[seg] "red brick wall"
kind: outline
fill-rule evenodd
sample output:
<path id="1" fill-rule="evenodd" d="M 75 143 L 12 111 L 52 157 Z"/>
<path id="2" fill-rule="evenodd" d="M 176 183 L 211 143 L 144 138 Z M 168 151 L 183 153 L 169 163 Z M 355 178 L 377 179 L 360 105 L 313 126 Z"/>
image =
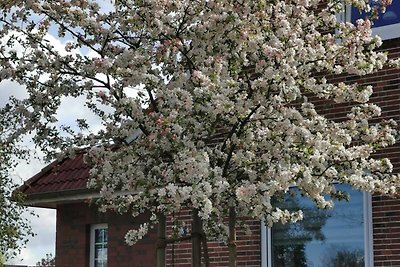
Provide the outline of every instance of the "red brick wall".
<path id="1" fill-rule="evenodd" d="M 373 242 L 374 266 L 400 266 L 400 199 L 378 196 L 374 196 L 372 204 L 373 230 Z M 385 69 L 375 74 L 361 80 L 360 83 L 371 84 L 375 87 L 371 100 L 382 108 L 382 119 L 394 119 L 400 126 L 400 71 L 395 69 Z M 377 153 L 377 157 L 386 157 L 390 158 L 394 168 L 395 173 L 400 173 L 400 144 L 396 144 L 395 146 L 388 148 Z M 385 41 L 383 49 L 389 53 L 389 57 L 394 58 L 400 57 L 400 39 Z"/>
<path id="2" fill-rule="evenodd" d="M 249 225 L 252 235 L 246 235 L 243 228 L 239 226 L 237 228 L 237 260 L 238 266 L 258 267 L 261 266 L 261 235 L 260 222 L 248 220 L 245 222 Z M 168 245 L 167 250 L 167 266 L 174 267 L 191 267 L 191 240 Z M 214 267 L 221 266 L 228 266 L 228 246 L 222 242 L 215 242 L 207 241 L 210 261 L 210 266 Z M 190 231 L 190 220 L 191 216 L 189 212 L 183 212 L 173 218 L 168 218 L 167 231 L 167 235 L 172 235 L 171 227 L 174 220 L 185 221 L 189 233 Z"/>
<path id="3" fill-rule="evenodd" d="M 375 196 L 373 199 L 372 211 L 373 215 L 373 240 L 374 258 L 375 266 L 400 266 L 400 200 L 387 197 Z"/>
<path id="4" fill-rule="evenodd" d="M 137 244 L 131 247 L 126 245 L 124 241 L 124 235 L 130 229 L 138 227 L 140 220 L 134 220 L 128 215 L 119 215 L 108 213 L 105 214 L 97 212 L 96 207 L 90 207 L 85 203 L 77 204 L 66 204 L 58 206 L 57 211 L 56 258 L 56 267 L 69 267 L 74 266 L 78 267 L 89 266 L 90 244 L 90 228 L 91 224 L 108 223 L 108 229 L 109 240 L 108 249 L 108 267 L 151 267 L 155 266 L 156 238 L 156 233 L 153 231 Z M 250 228 L 252 232 L 251 236 L 245 235 L 243 230 L 239 225 L 237 229 L 238 261 L 238 266 L 256 267 L 261 266 L 261 248 L 260 223 L 255 221 L 249 221 Z M 167 250 L 167 266 L 182 267 L 191 267 L 191 240 L 168 245 Z M 211 266 L 228 266 L 228 253 L 226 244 L 219 242 L 213 242 L 209 241 L 208 246 Z M 190 213 L 182 213 L 180 217 L 174 219 L 185 220 L 188 231 L 190 234 Z M 174 218 L 170 217 L 168 222 L 167 231 L 167 235 L 171 237 L 171 228 Z"/>
<path id="5" fill-rule="evenodd" d="M 124 241 L 124 237 L 127 231 L 138 226 L 143 218 L 133 220 L 131 216 L 127 215 L 120 215 L 108 213 L 98 213 L 96 207 L 90 207 L 86 203 L 68 204 L 58 206 L 57 211 L 56 255 L 56 267 L 85 267 L 89 266 L 90 241 L 90 228 L 91 224 L 107 223 L 109 239 L 108 248 L 108 267 L 148 267 L 155 266 L 155 234 L 153 230 L 146 239 L 131 247 L 126 245 Z"/>

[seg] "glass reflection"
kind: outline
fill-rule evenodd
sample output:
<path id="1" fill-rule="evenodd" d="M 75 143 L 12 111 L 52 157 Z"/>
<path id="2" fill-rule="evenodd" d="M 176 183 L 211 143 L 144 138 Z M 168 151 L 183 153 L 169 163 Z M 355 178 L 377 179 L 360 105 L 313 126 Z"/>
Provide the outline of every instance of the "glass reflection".
<path id="1" fill-rule="evenodd" d="M 400 1 L 392 1 L 392 4 L 386 8 L 386 12 L 384 13 L 379 13 L 379 18 L 375 20 L 374 21 L 373 28 L 378 27 L 390 25 L 398 23 L 400 23 Z M 371 13 L 361 12 L 356 8 L 352 6 L 351 13 L 351 22 L 354 23 L 360 18 L 371 17 Z M 380 0 L 370 0 L 370 4 L 374 9 L 374 7 L 379 9 L 381 2 Z"/>
<path id="2" fill-rule="evenodd" d="M 297 189 L 292 189 L 291 194 L 286 195 L 283 201 L 279 202 L 278 206 L 292 211 L 302 209 L 304 214 L 304 219 L 298 223 L 290 224 L 275 224 L 271 231 L 272 249 L 272 261 L 274 267 L 359 267 L 364 266 L 364 225 L 363 196 L 362 192 L 351 190 L 349 186 L 343 185 L 338 185 L 337 188 L 347 192 L 350 197 L 350 201 L 335 201 L 335 207 L 331 210 L 323 210 L 316 208 L 314 204 L 309 200 L 300 196 Z"/>

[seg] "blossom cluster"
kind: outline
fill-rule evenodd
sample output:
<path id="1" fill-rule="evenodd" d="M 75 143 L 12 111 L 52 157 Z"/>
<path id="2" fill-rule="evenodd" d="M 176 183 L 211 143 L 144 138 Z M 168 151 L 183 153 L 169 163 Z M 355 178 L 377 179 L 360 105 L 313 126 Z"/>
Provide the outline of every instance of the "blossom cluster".
<path id="1" fill-rule="evenodd" d="M 304 215 L 275 208 L 273 199 L 297 185 L 303 196 L 311 198 L 321 209 L 333 206 L 329 196 L 336 194 L 335 183 L 347 183 L 360 190 L 390 194 L 398 192 L 399 177 L 391 174 L 392 168 L 389 159 L 371 159 L 372 153 L 395 143 L 395 122 L 375 123 L 380 115 L 380 108 L 368 102 L 374 88 L 351 82 L 334 83 L 328 78 L 333 75 L 368 75 L 396 62 L 388 63 L 386 54 L 376 50 L 382 43 L 379 37 L 371 35 L 371 21 L 362 18 L 355 24 L 339 21 L 336 15 L 346 8 L 339 0 L 235 1 L 221 0 L 197 1 L 177 0 L 116 1 L 104 9 L 95 1 L 21 1 L 5 0 L 0 5 L 2 11 L 0 37 L 0 74 L 25 86 L 30 98 L 11 101 L 9 108 L 14 124 L 10 125 L 10 141 L 34 132 L 36 144 L 50 155 L 74 147 L 88 147 L 87 162 L 92 168 L 88 186 L 100 190 L 102 208 L 138 215 L 145 212 L 168 215 L 183 208 L 197 209 L 207 232 L 216 236 L 226 233 L 224 218 L 233 206 L 238 215 L 263 220 L 269 224 L 300 220 Z M 102 127 L 92 131 L 83 116 L 74 125 L 58 127 L 56 114 L 64 98 L 85 96 L 87 108 L 102 121 Z M 340 121 L 325 118 L 313 101 L 321 98 L 333 105 L 348 102 L 355 103 L 346 118 Z M 147 224 L 127 233 L 126 240 L 130 244 L 143 237 L 149 228 Z M 67 41 L 63 51 L 58 51 L 45 37 L 58 29 L 58 38 Z M 347 0 L 345 4 L 350 4 L 364 10 L 370 9 L 369 0 Z M 25 53 L 10 52 L 9 45 L 17 43 L 25 49 Z"/>

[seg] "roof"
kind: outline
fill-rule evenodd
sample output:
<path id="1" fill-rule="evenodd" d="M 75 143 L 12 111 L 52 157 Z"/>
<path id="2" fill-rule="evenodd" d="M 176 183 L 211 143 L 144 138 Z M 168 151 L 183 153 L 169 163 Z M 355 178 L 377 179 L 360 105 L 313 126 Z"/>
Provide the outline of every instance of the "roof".
<path id="1" fill-rule="evenodd" d="M 18 188 L 18 191 L 24 193 L 27 197 L 27 204 L 32 206 L 47 207 L 55 207 L 57 203 L 61 203 L 74 195 L 74 199 L 80 199 L 80 195 L 84 195 L 93 194 L 93 191 L 89 190 L 86 186 L 89 175 L 90 168 L 84 161 L 84 150 L 78 153 L 74 158 L 67 158 L 61 161 L 55 161 L 44 168 L 36 175 L 24 182 L 22 186 Z"/>
<path id="2" fill-rule="evenodd" d="M 85 189 L 89 173 L 90 167 L 85 164 L 83 160 L 84 153 L 80 153 L 74 159 L 67 158 L 60 162 L 56 161 L 47 166 L 40 172 L 25 182 L 21 189 L 22 192 L 26 194 L 57 192 L 69 190 Z"/>

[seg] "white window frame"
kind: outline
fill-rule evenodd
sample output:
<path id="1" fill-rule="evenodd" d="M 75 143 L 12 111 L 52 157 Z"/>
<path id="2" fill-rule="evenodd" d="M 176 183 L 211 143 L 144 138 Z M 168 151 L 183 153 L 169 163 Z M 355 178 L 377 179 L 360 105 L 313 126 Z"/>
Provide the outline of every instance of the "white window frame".
<path id="1" fill-rule="evenodd" d="M 364 239 L 365 263 L 365 267 L 374 267 L 373 254 L 373 236 L 372 213 L 372 198 L 370 193 L 363 192 L 363 199 L 364 221 Z M 271 229 L 266 226 L 264 222 L 261 222 L 261 267 L 272 267 L 272 252 L 271 248 L 272 246 L 271 233 Z"/>
<path id="2" fill-rule="evenodd" d="M 386 40 L 398 38 L 400 37 L 400 23 L 396 23 L 394 24 L 377 27 L 372 28 L 372 35 L 376 35 L 380 36 L 382 40 Z M 339 17 L 341 21 L 345 20 L 346 21 L 351 22 L 351 6 L 347 4 L 346 9 L 344 14 L 340 14 Z"/>
<path id="3" fill-rule="evenodd" d="M 108 225 L 106 224 L 93 224 L 95 225 L 91 225 L 90 234 L 90 262 L 89 266 L 92 267 L 94 267 L 95 259 L 95 231 L 99 229 L 108 229 Z M 108 246 L 108 242 L 107 240 L 107 244 Z M 107 239 L 108 241 L 108 236 Z M 108 235 L 108 232 L 107 233 Z"/>

